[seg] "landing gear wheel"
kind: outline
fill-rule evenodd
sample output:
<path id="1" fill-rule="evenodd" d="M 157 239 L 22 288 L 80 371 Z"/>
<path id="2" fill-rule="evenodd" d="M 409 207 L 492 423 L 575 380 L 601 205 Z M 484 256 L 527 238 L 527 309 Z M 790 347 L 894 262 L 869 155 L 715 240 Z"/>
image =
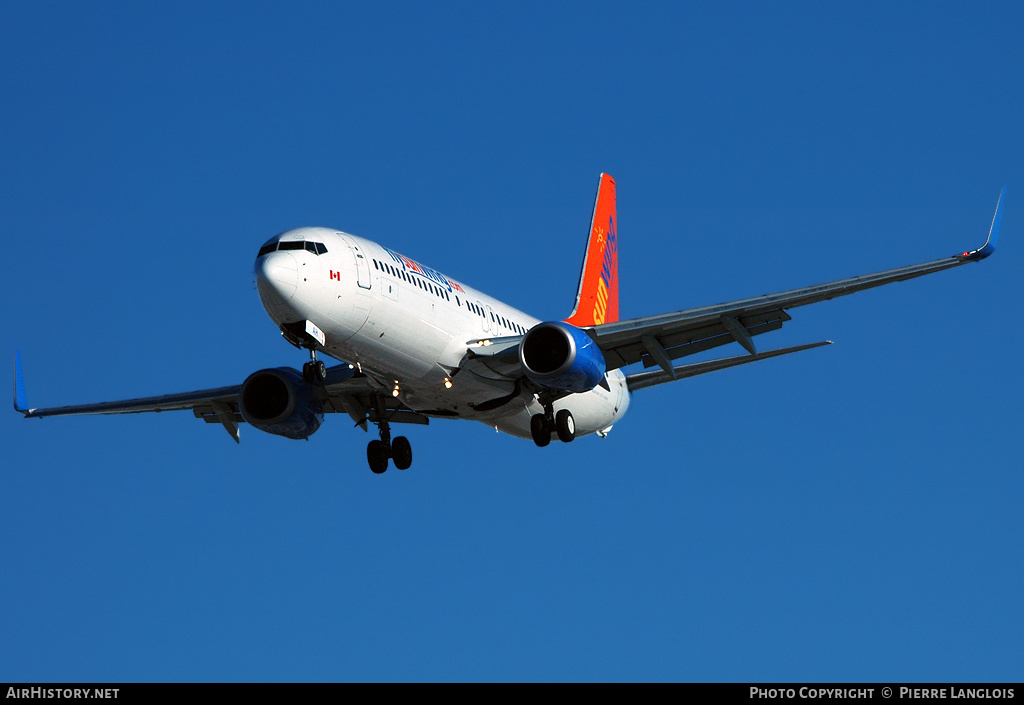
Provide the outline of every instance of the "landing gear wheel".
<path id="1" fill-rule="evenodd" d="M 326 366 L 324 362 L 319 360 L 314 360 L 303 364 L 303 378 L 307 383 L 314 384 L 322 384 L 326 379 Z"/>
<path id="2" fill-rule="evenodd" d="M 539 447 L 544 447 L 548 445 L 551 439 L 550 434 L 550 430 L 543 414 L 537 414 L 532 416 L 531 421 L 531 434 L 535 444 Z"/>
<path id="3" fill-rule="evenodd" d="M 307 382 L 315 384 L 322 384 L 326 379 L 327 372 L 325 362 L 318 360 L 314 360 L 307 363 L 303 367 L 303 375 Z"/>
<path id="4" fill-rule="evenodd" d="M 378 440 L 370 441 L 367 447 L 367 457 L 370 468 L 375 474 L 380 474 L 385 472 L 388 467 L 388 457 L 387 448 L 383 442 Z"/>
<path id="5" fill-rule="evenodd" d="M 394 462 L 395 467 L 399 470 L 406 470 L 411 466 L 412 460 L 412 451 L 410 443 L 406 437 L 400 436 L 392 439 L 391 450 L 391 456 Z"/>
<path id="6" fill-rule="evenodd" d="M 570 411 L 565 408 L 557 412 L 555 419 L 555 425 L 557 434 L 561 442 L 568 443 L 574 440 L 575 436 L 575 424 L 574 419 Z"/>

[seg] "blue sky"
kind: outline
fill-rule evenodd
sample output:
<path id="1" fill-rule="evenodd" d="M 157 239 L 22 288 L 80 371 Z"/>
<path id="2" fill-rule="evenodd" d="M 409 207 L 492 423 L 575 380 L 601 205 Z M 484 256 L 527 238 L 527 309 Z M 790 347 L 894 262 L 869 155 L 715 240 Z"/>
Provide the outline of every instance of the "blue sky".
<path id="1" fill-rule="evenodd" d="M 982 245 L 1000 187 L 1009 185 L 1000 251 L 984 263 L 796 310 L 785 329 L 757 341 L 768 348 L 832 338 L 837 345 L 643 391 L 609 437 L 539 448 L 474 424 L 443 421 L 411 430 L 414 468 L 374 477 L 365 466 L 365 434 L 336 416 L 305 444 L 243 428 L 241 445 L 187 413 L 26 421 L 10 410 L 0 423 L 5 460 L 0 479 L 0 681 L 330 680 L 1020 681 L 1024 659 L 1021 426 L 1022 269 L 1024 11 L 1018 3 L 558 4 L 403 3 L 317 4 L 5 3 L 0 11 L 0 208 L 7 260 L 1 350 L 21 349 L 32 406 L 98 401 L 238 383 L 258 368 L 303 363 L 262 311 L 251 275 L 256 250 L 271 234 L 302 225 L 326 225 L 374 239 L 545 319 L 569 314 L 599 172 L 617 178 L 622 316 L 630 317 L 726 301 L 937 258 Z"/>

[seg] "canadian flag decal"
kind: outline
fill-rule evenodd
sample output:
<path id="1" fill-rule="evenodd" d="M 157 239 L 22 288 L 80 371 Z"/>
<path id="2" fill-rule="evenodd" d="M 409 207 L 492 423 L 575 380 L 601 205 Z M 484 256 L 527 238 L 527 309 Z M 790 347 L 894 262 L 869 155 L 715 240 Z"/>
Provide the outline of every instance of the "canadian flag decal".
<path id="1" fill-rule="evenodd" d="M 332 270 L 330 272 L 330 276 L 331 280 L 335 280 L 340 282 L 340 271 L 336 271 Z"/>

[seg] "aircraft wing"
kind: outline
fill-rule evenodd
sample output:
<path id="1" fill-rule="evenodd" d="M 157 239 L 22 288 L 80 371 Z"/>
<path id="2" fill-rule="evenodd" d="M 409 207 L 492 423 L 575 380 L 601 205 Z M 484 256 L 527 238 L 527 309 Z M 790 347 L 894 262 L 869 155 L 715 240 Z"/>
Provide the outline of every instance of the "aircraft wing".
<path id="1" fill-rule="evenodd" d="M 244 422 L 238 408 L 238 393 L 241 385 L 116 401 L 46 408 L 28 408 L 20 362 L 20 354 L 16 352 L 15 373 L 15 408 L 27 418 L 43 418 L 55 416 L 107 414 L 121 414 L 186 410 L 192 410 L 195 416 L 208 422 L 221 422 L 232 437 L 239 442 L 238 424 Z"/>
<path id="2" fill-rule="evenodd" d="M 671 377 L 675 378 L 671 360 L 737 341 L 753 356 L 758 355 L 752 339 L 756 335 L 778 329 L 791 318 L 785 310 L 956 267 L 988 257 L 996 248 L 1005 192 L 1005 186 L 999 198 L 986 243 L 979 249 L 932 261 L 784 292 L 670 313 L 593 326 L 585 329 L 602 350 L 609 370 L 640 362 L 646 367 L 657 365 Z"/>
<path id="3" fill-rule="evenodd" d="M 195 417 L 210 423 L 221 423 L 236 442 L 240 441 L 239 426 L 244 420 L 239 410 L 238 396 L 242 385 L 237 385 L 179 393 L 115 401 L 46 408 L 28 408 L 20 354 L 15 352 L 15 409 L 28 418 L 43 418 L 56 416 L 137 413 L 191 410 Z M 392 396 L 382 397 L 373 387 L 368 377 L 354 370 L 346 363 L 329 368 L 325 385 L 316 388 L 326 413 L 337 412 L 349 413 L 365 431 L 367 416 L 379 413 L 386 414 L 390 421 L 427 424 L 427 417 L 415 413 Z"/>
<path id="4" fill-rule="evenodd" d="M 28 408 L 21 362 L 20 352 L 15 352 L 15 409 L 20 412 L 27 418 L 43 418 L 53 416 L 106 414 L 118 414 L 171 411 L 189 409 L 197 410 L 205 408 L 214 413 L 213 405 L 233 405 L 233 412 L 237 414 L 237 397 L 240 385 L 229 386 L 195 391 L 116 401 L 46 408 Z"/>

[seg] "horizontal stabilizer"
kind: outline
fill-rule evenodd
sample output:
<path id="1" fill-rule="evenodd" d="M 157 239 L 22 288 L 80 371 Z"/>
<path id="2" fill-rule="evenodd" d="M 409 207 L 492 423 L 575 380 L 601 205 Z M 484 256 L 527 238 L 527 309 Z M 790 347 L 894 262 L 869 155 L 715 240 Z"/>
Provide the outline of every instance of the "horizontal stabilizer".
<path id="1" fill-rule="evenodd" d="M 672 369 L 672 374 L 662 370 L 637 373 L 628 375 L 626 379 L 628 387 L 631 392 L 672 381 L 732 367 L 831 344 L 832 340 L 819 342 L 759 353 L 755 355 L 746 355 L 710 361 L 677 366 Z"/>

